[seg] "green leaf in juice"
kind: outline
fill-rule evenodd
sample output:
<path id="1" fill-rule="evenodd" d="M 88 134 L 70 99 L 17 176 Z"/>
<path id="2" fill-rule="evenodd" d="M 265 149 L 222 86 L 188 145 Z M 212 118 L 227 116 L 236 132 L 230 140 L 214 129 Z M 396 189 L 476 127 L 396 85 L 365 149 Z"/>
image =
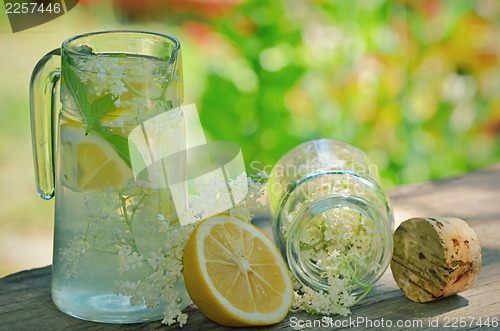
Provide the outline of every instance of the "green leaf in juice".
<path id="1" fill-rule="evenodd" d="M 100 98 L 95 100 L 91 104 L 87 97 L 85 87 L 67 62 L 63 60 L 62 69 L 63 83 L 74 100 L 79 111 L 86 125 L 86 133 L 93 131 L 99 134 L 111 144 L 118 154 L 129 167 L 131 167 L 130 157 L 128 147 L 128 139 L 124 137 L 110 133 L 98 122 L 107 114 L 117 109 L 114 102 L 118 99 L 109 93 Z"/>
<path id="2" fill-rule="evenodd" d="M 93 101 L 90 113 L 86 117 L 87 128 L 87 132 L 94 130 L 99 130 L 99 122 L 102 118 L 102 117 L 116 109 L 114 102 L 118 99 L 110 94 L 107 94 L 102 97 Z"/>
<path id="3" fill-rule="evenodd" d="M 66 87 L 75 102 L 78 109 L 82 115 L 87 124 L 87 119 L 91 112 L 91 106 L 86 94 L 85 88 L 78 77 L 66 61 L 62 61 L 62 69 L 61 67 L 62 75 L 62 82 Z"/>
<path id="4" fill-rule="evenodd" d="M 78 109 L 87 125 L 86 131 L 87 133 L 95 129 L 98 122 L 103 116 L 112 111 L 116 110 L 114 103 L 117 99 L 110 94 L 107 94 L 100 98 L 95 100 L 91 105 L 88 99 L 85 87 L 67 62 L 63 60 L 62 67 L 63 82 L 74 100 Z"/>
<path id="5" fill-rule="evenodd" d="M 118 135 L 107 132 L 103 127 L 100 127 L 100 130 L 95 131 L 112 145 L 117 153 L 131 169 L 131 163 L 129 151 L 129 147 L 128 138 Z"/>

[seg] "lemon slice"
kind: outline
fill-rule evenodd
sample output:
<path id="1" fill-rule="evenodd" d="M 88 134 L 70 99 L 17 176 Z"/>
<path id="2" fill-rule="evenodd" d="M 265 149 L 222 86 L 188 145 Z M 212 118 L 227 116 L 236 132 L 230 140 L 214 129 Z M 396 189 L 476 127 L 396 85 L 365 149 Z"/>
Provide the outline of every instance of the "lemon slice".
<path id="1" fill-rule="evenodd" d="M 228 214 L 219 214 L 198 224 L 187 244 L 183 260 L 185 284 L 191 299 L 205 315 L 213 321 L 224 326 L 249 326 L 273 324 L 283 320 L 291 306 L 293 298 L 293 289 L 288 270 L 276 247 L 266 235 L 253 225 L 242 220 L 231 220 Z"/>
<path id="2" fill-rule="evenodd" d="M 103 138 L 97 134 L 92 132 L 86 133 L 83 127 L 72 125 L 62 125 L 60 133 L 60 176 L 62 184 L 76 192 L 90 193 L 105 190 L 110 186 L 118 189 L 124 186 L 127 181 L 132 177 L 132 171 L 116 152 L 112 145 Z"/>

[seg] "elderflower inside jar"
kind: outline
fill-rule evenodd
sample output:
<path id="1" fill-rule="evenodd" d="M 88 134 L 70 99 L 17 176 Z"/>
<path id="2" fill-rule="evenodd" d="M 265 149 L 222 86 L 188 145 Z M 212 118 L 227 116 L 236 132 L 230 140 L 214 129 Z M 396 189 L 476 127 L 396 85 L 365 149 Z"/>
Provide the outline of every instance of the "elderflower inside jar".
<path id="1" fill-rule="evenodd" d="M 273 230 L 274 240 L 294 276 L 298 282 L 298 301 L 294 307 L 312 312 L 320 312 L 301 305 L 314 301 L 314 293 L 330 293 L 329 301 L 335 307 L 348 307 L 357 302 L 355 296 L 364 293 L 358 300 L 364 296 L 385 271 L 391 259 L 393 245 L 392 241 L 393 215 L 388 197 L 385 193 L 376 167 L 361 150 L 347 143 L 330 139 L 320 139 L 304 143 L 294 148 L 283 156 L 272 169 L 268 183 L 270 205 L 273 216 Z"/>

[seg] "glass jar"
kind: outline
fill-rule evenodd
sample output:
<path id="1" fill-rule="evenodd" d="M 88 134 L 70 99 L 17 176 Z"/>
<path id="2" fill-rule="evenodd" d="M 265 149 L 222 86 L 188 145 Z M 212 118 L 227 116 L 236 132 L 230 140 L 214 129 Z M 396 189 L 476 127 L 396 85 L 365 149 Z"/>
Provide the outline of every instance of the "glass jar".
<path id="1" fill-rule="evenodd" d="M 351 278 L 350 293 L 356 295 L 368 290 L 381 276 L 386 270 L 391 259 L 393 246 L 392 233 L 394 222 L 389 198 L 384 191 L 377 168 L 360 149 L 346 143 L 330 139 L 320 139 L 304 143 L 294 148 L 283 156 L 272 169 L 268 183 L 268 189 L 273 222 L 273 234 L 275 242 L 292 273 L 299 282 L 316 291 L 328 292 L 332 283 L 332 275 L 338 279 Z"/>

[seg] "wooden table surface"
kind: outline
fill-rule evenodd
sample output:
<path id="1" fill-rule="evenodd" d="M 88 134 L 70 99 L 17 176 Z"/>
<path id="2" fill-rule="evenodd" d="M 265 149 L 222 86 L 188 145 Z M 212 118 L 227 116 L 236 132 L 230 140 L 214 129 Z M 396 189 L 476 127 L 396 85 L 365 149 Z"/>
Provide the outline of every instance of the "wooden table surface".
<path id="1" fill-rule="evenodd" d="M 473 288 L 459 294 L 430 303 L 423 304 L 410 301 L 400 291 L 388 270 L 367 297 L 352 309 L 352 314 L 346 317 L 332 316 L 331 329 L 380 329 L 403 330 L 412 324 L 420 329 L 438 329 L 461 330 L 474 329 L 482 325 L 481 329 L 500 330 L 500 255 L 500 164 L 495 166 L 466 174 L 462 176 L 425 183 L 398 187 L 389 192 L 394 207 L 397 225 L 409 217 L 426 216 L 454 216 L 462 218 L 468 222 L 478 235 L 482 250 L 482 264 L 477 282 Z M 103 324 L 84 321 L 63 314 L 52 304 L 50 292 L 50 266 L 16 273 L 0 279 L 0 330 L 149 330 L 178 328 L 162 326 L 160 322 L 122 325 Z M 280 324 L 259 329 L 275 330 L 290 329 L 302 322 L 304 330 L 313 329 L 324 329 L 326 320 L 322 320 L 323 316 L 300 313 L 290 313 Z M 226 330 L 206 318 L 197 310 L 191 310 L 188 323 L 183 330 Z M 318 326 L 321 321 L 323 327 L 310 327 L 307 323 L 314 323 Z M 495 328 L 495 319 L 499 322 Z M 483 324 L 488 321 L 490 326 Z"/>

